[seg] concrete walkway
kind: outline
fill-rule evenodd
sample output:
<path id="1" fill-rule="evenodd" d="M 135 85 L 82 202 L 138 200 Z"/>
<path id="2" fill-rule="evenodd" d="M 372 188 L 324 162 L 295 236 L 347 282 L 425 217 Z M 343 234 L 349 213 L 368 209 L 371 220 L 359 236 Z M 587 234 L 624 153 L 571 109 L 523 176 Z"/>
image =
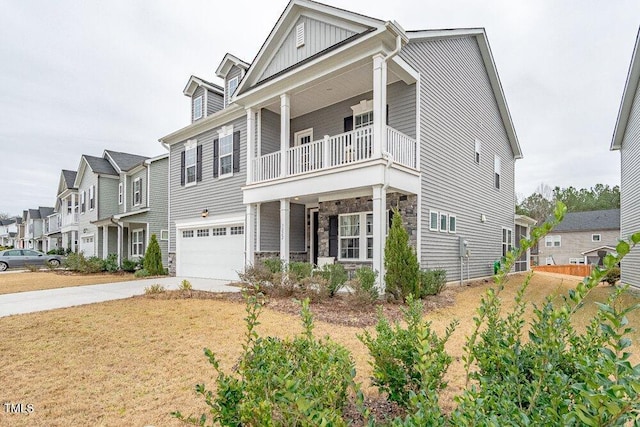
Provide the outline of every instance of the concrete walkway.
<path id="1" fill-rule="evenodd" d="M 232 286 L 227 286 L 228 281 L 224 280 L 196 278 L 172 277 L 157 278 L 104 284 L 60 288 L 0 295 L 0 317 L 48 310 L 121 299 L 143 294 L 145 288 L 155 284 L 163 285 L 167 290 L 177 290 L 183 278 L 189 280 L 192 285 L 193 289 L 214 292 L 239 292 L 240 288 Z"/>

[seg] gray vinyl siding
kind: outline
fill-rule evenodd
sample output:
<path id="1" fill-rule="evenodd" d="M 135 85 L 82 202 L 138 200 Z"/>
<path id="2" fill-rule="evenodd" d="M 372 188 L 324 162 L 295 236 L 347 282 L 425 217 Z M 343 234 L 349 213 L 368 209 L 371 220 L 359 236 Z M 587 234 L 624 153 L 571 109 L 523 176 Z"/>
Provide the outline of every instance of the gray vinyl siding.
<path id="1" fill-rule="evenodd" d="M 169 225 L 171 245 L 168 252 L 175 252 L 175 221 L 182 219 L 192 219 L 201 217 L 202 209 L 208 209 L 210 217 L 222 214 L 237 214 L 244 217 L 246 210 L 243 204 L 241 187 L 246 184 L 246 116 L 241 117 L 228 123 L 233 125 L 234 132 L 240 131 L 240 171 L 227 178 L 213 178 L 213 140 L 218 138 L 219 127 L 200 134 L 195 138 L 202 147 L 203 166 L 202 171 L 202 181 L 198 182 L 193 186 L 185 187 L 181 186 L 181 153 L 184 149 L 184 142 L 173 144 L 170 150 L 170 195 L 170 221 Z"/>
<path id="2" fill-rule="evenodd" d="M 110 178 L 103 176 L 98 176 L 97 195 L 98 219 L 102 219 L 107 218 L 118 213 L 118 189 L 119 179 Z"/>
<path id="3" fill-rule="evenodd" d="M 116 227 L 109 227 L 108 230 L 108 253 L 104 256 L 106 259 L 106 255 L 113 253 L 113 254 L 117 254 L 118 250 L 118 232 Z"/>
<path id="4" fill-rule="evenodd" d="M 459 236 L 469 241 L 470 254 L 469 274 L 471 278 L 491 275 L 493 262 L 502 256 L 502 227 L 514 229 L 515 192 L 514 183 L 514 157 L 476 40 L 472 37 L 426 41 L 411 41 L 401 52 L 401 56 L 420 72 L 420 106 L 421 210 L 421 264 L 423 268 L 445 268 L 449 282 L 460 280 Z M 429 230 L 429 210 L 457 215 L 457 234 Z M 501 157 L 501 189 L 494 189 L 494 158 L 496 154 Z M 474 163 L 475 138 L 482 143 L 480 164 Z M 480 215 L 487 217 L 482 223 Z"/>
<path id="5" fill-rule="evenodd" d="M 548 236 L 561 235 L 561 242 L 560 247 L 546 247 L 545 239 L 542 239 L 539 245 L 539 263 L 544 265 L 547 257 L 553 257 L 554 263 L 560 265 L 569 264 L 570 258 L 583 258 L 582 252 L 586 252 L 602 246 L 610 246 L 615 247 L 618 241 L 620 234 L 620 230 L 594 230 L 590 231 L 568 232 L 556 232 L 552 231 Z M 592 234 L 600 234 L 601 238 L 600 242 L 592 242 Z"/>
<path id="6" fill-rule="evenodd" d="M 236 77 L 238 77 L 238 82 L 239 84 L 242 79 L 244 71 L 243 69 L 234 65 L 234 67 L 233 65 L 227 74 L 227 75 L 225 79 L 225 84 L 224 88 L 227 99 L 226 101 L 228 106 L 229 102 L 229 96 L 232 94 L 227 93 L 228 91 L 228 85 L 229 81 Z"/>
<path id="7" fill-rule="evenodd" d="M 333 136 L 344 132 L 344 118 L 353 116 L 352 106 L 356 105 L 363 100 L 372 100 L 373 92 L 367 92 L 349 99 L 292 119 L 290 141 L 293 146 L 295 133 L 313 127 L 313 140 L 320 140 L 326 135 Z M 389 125 L 413 138 L 416 136 L 415 91 L 415 85 L 407 85 L 402 82 L 397 82 L 387 87 L 387 103 L 389 111 Z"/>
<path id="8" fill-rule="evenodd" d="M 94 245 L 97 245 L 98 239 L 97 226 L 96 226 L 90 222 L 98 220 L 98 209 L 89 210 L 89 187 L 95 184 L 97 189 L 98 185 L 98 176 L 92 172 L 90 168 L 87 166 L 78 187 L 78 207 L 79 215 L 78 226 L 79 234 L 78 243 L 81 244 L 81 235 L 94 234 Z M 81 210 L 81 194 L 85 191 L 85 204 L 86 208 L 83 214 Z M 98 189 L 97 198 L 98 196 L 98 207 L 101 199 L 101 193 Z M 119 181 L 113 180 L 117 183 Z"/>
<path id="9" fill-rule="evenodd" d="M 204 90 L 205 90 L 203 87 L 199 86 L 194 92 L 191 98 L 191 118 L 192 122 L 196 121 L 194 114 L 194 102 L 197 97 L 202 96 L 203 108 L 205 107 Z M 203 109 L 203 114 L 201 118 L 196 120 L 199 120 L 204 117 L 204 111 Z"/>
<path id="10" fill-rule="evenodd" d="M 260 251 L 280 251 L 280 201 L 276 202 L 262 203 L 260 207 Z M 295 252 L 302 252 L 306 251 L 305 236 L 306 211 L 304 205 L 292 203 L 290 205 L 290 251 Z"/>
<path id="11" fill-rule="evenodd" d="M 635 232 L 640 232 L 640 85 L 638 85 L 625 134 L 621 146 L 621 238 L 626 239 Z M 636 247 L 621 261 L 621 282 L 640 288 L 640 247 Z"/>
<path id="12" fill-rule="evenodd" d="M 260 141 L 261 151 L 260 155 L 264 155 L 279 151 L 280 149 L 280 115 L 265 109 L 261 109 L 261 143 Z"/>
<path id="13" fill-rule="evenodd" d="M 150 238 L 151 234 L 155 234 L 159 244 L 162 255 L 163 266 L 167 267 L 168 263 L 168 242 L 160 240 L 161 234 L 161 230 L 168 230 L 168 172 L 169 158 L 153 161 L 149 166 L 150 182 L 149 206 L 151 210 L 146 214 L 148 219 Z"/>
<path id="14" fill-rule="evenodd" d="M 281 45 L 259 80 L 267 78 L 309 57 L 354 35 L 353 31 L 342 28 L 304 16 L 300 17 Z M 304 45 L 300 47 L 296 47 L 296 29 L 299 23 L 304 23 L 305 39 Z"/>
<path id="15" fill-rule="evenodd" d="M 224 97 L 218 94 L 211 91 L 207 91 L 207 115 L 210 115 L 214 113 L 223 109 L 224 107 Z"/>

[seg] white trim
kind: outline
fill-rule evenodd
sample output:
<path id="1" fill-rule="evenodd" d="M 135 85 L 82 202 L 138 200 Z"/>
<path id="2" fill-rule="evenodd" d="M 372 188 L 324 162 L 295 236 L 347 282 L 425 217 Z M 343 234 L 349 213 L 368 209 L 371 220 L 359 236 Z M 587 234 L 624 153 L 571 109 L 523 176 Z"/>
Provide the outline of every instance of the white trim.
<path id="1" fill-rule="evenodd" d="M 602 237 L 600 233 L 595 233 L 591 235 L 591 241 L 594 242 L 600 242 L 602 241 Z M 596 236 L 599 238 L 595 239 L 595 237 Z"/>
<path id="2" fill-rule="evenodd" d="M 554 235 L 546 235 L 545 238 L 545 247 L 548 248 L 558 248 L 562 247 L 562 244 L 561 235 L 556 234 Z M 558 245 L 555 244 L 557 241 Z"/>
<path id="3" fill-rule="evenodd" d="M 134 206 L 138 206 L 142 204 L 142 179 L 139 177 L 133 180 L 132 185 L 132 205 Z M 139 197 L 137 203 L 136 200 L 136 193 L 138 193 Z M 136 190 L 136 185 L 138 185 L 138 190 Z"/>
<path id="4" fill-rule="evenodd" d="M 225 106 L 231 104 L 231 99 L 238 89 L 240 80 L 238 75 L 228 80 L 226 80 L 225 95 Z M 235 81 L 236 82 L 235 85 L 236 83 L 235 89 L 231 93 L 230 86 L 231 88 L 231 83 Z"/>
<path id="5" fill-rule="evenodd" d="M 502 186 L 502 182 L 501 177 L 502 177 L 501 168 L 501 160 L 500 156 L 496 155 L 494 155 L 494 169 L 493 182 L 493 186 L 496 190 L 500 190 Z"/>
<path id="6" fill-rule="evenodd" d="M 193 99 L 193 109 L 192 120 L 198 120 L 202 118 L 203 116 L 203 96 L 201 95 Z M 196 107 L 198 103 L 199 100 L 200 109 L 200 113 L 198 116 Z"/>
<path id="7" fill-rule="evenodd" d="M 351 107 L 353 114 L 354 117 L 358 115 L 359 115 L 373 111 L 373 99 L 368 99 L 370 100 L 361 100 L 360 103 L 352 106 Z M 355 127 L 355 121 L 354 123 L 354 129 Z"/>
<path id="8" fill-rule="evenodd" d="M 190 186 L 196 185 L 197 181 L 198 158 L 197 157 L 197 140 L 193 139 L 188 141 L 184 143 L 185 151 L 185 156 L 184 179 L 185 187 Z M 187 153 L 191 150 L 195 150 L 194 157 L 194 161 L 192 165 L 187 163 Z M 193 181 L 188 181 L 188 170 L 190 167 L 194 167 L 193 177 Z"/>
<path id="9" fill-rule="evenodd" d="M 97 196 L 96 185 L 94 184 L 90 186 L 89 187 L 89 211 L 92 211 L 96 209 L 96 204 Z"/>
<path id="10" fill-rule="evenodd" d="M 429 231 L 439 231 L 440 217 L 440 215 L 439 211 L 429 209 Z M 433 216 L 435 213 L 436 219 L 435 223 L 433 220 Z"/>
<path id="11" fill-rule="evenodd" d="M 124 200 L 123 185 L 123 184 L 121 181 L 118 185 L 118 205 L 122 205 Z"/>
<path id="12" fill-rule="evenodd" d="M 308 136 L 310 137 L 310 141 L 308 142 L 313 142 L 313 128 L 307 128 L 309 129 L 302 130 L 294 133 L 294 146 L 297 146 L 302 145 L 300 141 L 304 137 Z"/>
<path id="13" fill-rule="evenodd" d="M 304 22 L 302 22 L 297 25 L 296 26 L 296 48 L 304 47 L 305 43 L 305 27 Z"/>
<path id="14" fill-rule="evenodd" d="M 178 130 L 159 139 L 158 141 L 163 144 L 171 145 L 182 142 L 186 139 L 195 137 L 207 131 L 214 129 L 227 122 L 243 117 L 246 113 L 244 108 L 232 103 L 228 108 L 224 108 L 218 111 L 204 119 L 192 123 Z"/>
<path id="15" fill-rule="evenodd" d="M 202 218 L 200 217 L 175 221 L 177 231 L 178 230 L 208 226 L 218 226 L 227 225 L 244 224 L 245 214 L 243 211 L 242 215 L 237 214 L 229 215 L 219 215 L 221 216 Z"/>
<path id="16" fill-rule="evenodd" d="M 218 131 L 218 179 L 227 178 L 233 176 L 233 165 L 234 161 L 233 144 L 233 125 L 222 126 Z M 231 163 L 230 172 L 226 173 L 222 173 L 222 157 L 231 157 Z M 230 152 L 223 155 L 222 152 L 222 139 L 231 137 L 231 148 Z"/>
<path id="17" fill-rule="evenodd" d="M 337 259 L 340 261 L 344 261 L 373 262 L 373 255 L 370 259 L 368 256 L 368 239 L 374 237 L 375 231 L 372 216 L 371 230 L 371 234 L 367 234 L 367 215 L 374 215 L 374 211 L 363 211 L 357 212 L 338 214 L 338 254 Z M 348 216 L 358 216 L 358 226 L 359 230 L 358 235 L 348 236 L 341 236 L 341 219 Z M 359 258 L 342 258 L 342 239 L 358 239 L 358 246 Z M 388 225 L 388 218 L 386 222 Z"/>
<path id="18" fill-rule="evenodd" d="M 453 214 L 449 214 L 448 217 L 448 232 L 452 234 L 458 233 L 457 232 L 457 215 Z M 452 231 L 451 222 L 453 218 L 454 226 Z"/>
<path id="19" fill-rule="evenodd" d="M 610 150 L 621 150 L 622 144 L 636 96 L 637 87 L 640 81 L 640 29 L 637 34 L 631 61 L 629 67 L 624 89 L 618 113 L 610 148 Z"/>
<path id="20" fill-rule="evenodd" d="M 130 232 L 130 255 L 133 257 L 140 257 L 144 255 L 144 243 L 142 239 L 142 236 L 140 236 L 140 242 L 135 242 L 136 246 L 138 244 L 142 245 L 140 253 L 134 253 L 134 235 L 138 235 L 140 233 L 144 234 L 144 228 L 138 228 L 136 229 L 131 229 Z"/>

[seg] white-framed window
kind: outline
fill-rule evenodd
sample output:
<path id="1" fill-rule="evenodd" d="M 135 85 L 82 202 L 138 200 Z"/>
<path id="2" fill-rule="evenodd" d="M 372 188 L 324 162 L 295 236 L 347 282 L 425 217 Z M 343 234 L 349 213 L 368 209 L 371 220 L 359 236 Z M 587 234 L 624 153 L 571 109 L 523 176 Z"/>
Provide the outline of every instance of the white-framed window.
<path id="1" fill-rule="evenodd" d="M 140 205 L 142 200 L 142 183 L 141 178 L 137 178 L 133 181 L 132 185 L 133 201 L 133 205 L 136 206 Z"/>
<path id="2" fill-rule="evenodd" d="M 592 242 L 600 242 L 601 240 L 601 234 L 592 234 L 591 238 Z"/>
<path id="3" fill-rule="evenodd" d="M 223 227 L 212 228 L 212 235 L 215 236 L 222 236 L 226 235 L 226 229 L 227 228 Z"/>
<path id="4" fill-rule="evenodd" d="M 494 160 L 494 185 L 496 189 L 500 189 L 501 181 L 500 183 L 501 177 L 501 160 L 499 156 L 495 155 Z"/>
<path id="5" fill-rule="evenodd" d="M 209 229 L 198 229 L 196 233 L 197 235 L 197 237 L 208 237 L 209 235 Z"/>
<path id="6" fill-rule="evenodd" d="M 143 256 L 143 229 L 132 230 L 131 237 L 131 252 L 132 256 Z"/>
<path id="7" fill-rule="evenodd" d="M 430 210 L 429 213 L 430 217 L 429 228 L 430 231 L 438 231 L 439 213 L 436 211 Z"/>
<path id="8" fill-rule="evenodd" d="M 456 215 L 449 214 L 449 223 L 448 232 L 451 233 L 456 233 L 457 227 L 457 219 Z"/>
<path id="9" fill-rule="evenodd" d="M 237 76 L 229 80 L 227 86 L 227 103 L 230 103 L 230 100 L 237 88 L 239 83 L 239 77 Z"/>
<path id="10" fill-rule="evenodd" d="M 545 236 L 545 247 L 561 247 L 561 236 L 559 235 L 549 235 Z"/>
<path id="11" fill-rule="evenodd" d="M 81 214 L 84 214 L 86 210 L 86 191 L 83 191 L 80 195 L 81 203 L 80 201 L 81 210 Z"/>
<path id="12" fill-rule="evenodd" d="M 193 99 L 193 120 L 197 120 L 203 117 L 203 97 L 199 96 Z"/>
<path id="13" fill-rule="evenodd" d="M 313 128 L 311 128 L 300 131 L 294 133 L 294 145 L 297 146 L 310 143 L 313 141 Z"/>
<path id="14" fill-rule="evenodd" d="M 353 119 L 354 129 L 361 128 L 373 124 L 373 100 L 363 100 L 358 104 L 351 107 L 353 114 Z"/>
<path id="15" fill-rule="evenodd" d="M 163 241 L 168 241 L 169 239 L 169 230 L 161 230 L 160 233 L 160 240 Z"/>
<path id="16" fill-rule="evenodd" d="M 502 255 L 503 257 L 507 255 L 513 248 L 513 234 L 512 229 L 503 227 L 502 230 Z"/>
<path id="17" fill-rule="evenodd" d="M 71 200 L 67 200 L 67 215 L 71 215 L 73 213 L 73 209 L 72 202 Z"/>
<path id="18" fill-rule="evenodd" d="M 481 141 L 477 139 L 476 138 L 475 143 L 474 160 L 476 164 L 479 164 L 480 162 L 481 145 Z"/>
<path id="19" fill-rule="evenodd" d="M 299 48 L 305 45 L 305 30 L 304 21 L 296 26 L 296 48 Z"/>
<path id="20" fill-rule="evenodd" d="M 185 145 L 185 185 L 194 185 L 196 182 L 197 156 L 197 141 L 193 140 L 189 140 Z"/>
<path id="21" fill-rule="evenodd" d="M 92 210 L 95 208 L 95 185 L 93 185 L 89 187 L 89 209 Z"/>
<path id="22" fill-rule="evenodd" d="M 219 166 L 219 176 L 220 178 L 233 175 L 233 127 L 227 126 L 219 131 L 219 160 L 218 158 Z"/>
<path id="23" fill-rule="evenodd" d="M 118 188 L 118 204 L 121 205 L 123 204 L 123 183 L 119 183 Z"/>
<path id="24" fill-rule="evenodd" d="M 365 229 L 366 236 L 367 252 L 367 259 L 373 259 L 373 213 L 366 213 L 366 231 Z M 387 229 L 388 227 L 388 221 L 387 222 Z M 388 211 L 386 215 L 389 215 Z M 388 228 L 387 231 L 388 234 Z"/>
<path id="25" fill-rule="evenodd" d="M 183 230 L 182 235 L 183 238 L 193 238 L 194 236 L 194 231 L 192 230 Z"/>
<path id="26" fill-rule="evenodd" d="M 339 258 L 345 260 L 361 260 L 365 261 L 373 258 L 373 214 L 370 212 L 361 212 L 359 213 L 345 214 L 339 215 L 338 232 L 339 249 L 338 247 Z"/>
<path id="27" fill-rule="evenodd" d="M 577 265 L 581 265 L 585 264 L 585 261 L 583 257 L 579 258 L 569 258 L 569 264 Z"/>
<path id="28" fill-rule="evenodd" d="M 243 235 L 244 233 L 244 226 L 234 226 L 230 227 L 230 235 Z"/>
<path id="29" fill-rule="evenodd" d="M 448 215 L 445 213 L 440 213 L 440 219 L 439 230 L 442 232 L 448 232 Z"/>

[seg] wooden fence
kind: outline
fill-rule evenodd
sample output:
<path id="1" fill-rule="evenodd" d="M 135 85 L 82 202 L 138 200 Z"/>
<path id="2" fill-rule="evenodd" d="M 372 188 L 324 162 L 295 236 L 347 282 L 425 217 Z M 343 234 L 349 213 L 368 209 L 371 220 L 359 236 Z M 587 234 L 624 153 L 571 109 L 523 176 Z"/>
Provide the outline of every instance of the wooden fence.
<path id="1" fill-rule="evenodd" d="M 591 272 L 592 266 L 590 265 L 577 265 L 571 264 L 569 265 L 551 265 L 537 266 L 533 267 L 534 271 L 555 273 L 569 275 L 584 277 L 589 276 Z"/>

